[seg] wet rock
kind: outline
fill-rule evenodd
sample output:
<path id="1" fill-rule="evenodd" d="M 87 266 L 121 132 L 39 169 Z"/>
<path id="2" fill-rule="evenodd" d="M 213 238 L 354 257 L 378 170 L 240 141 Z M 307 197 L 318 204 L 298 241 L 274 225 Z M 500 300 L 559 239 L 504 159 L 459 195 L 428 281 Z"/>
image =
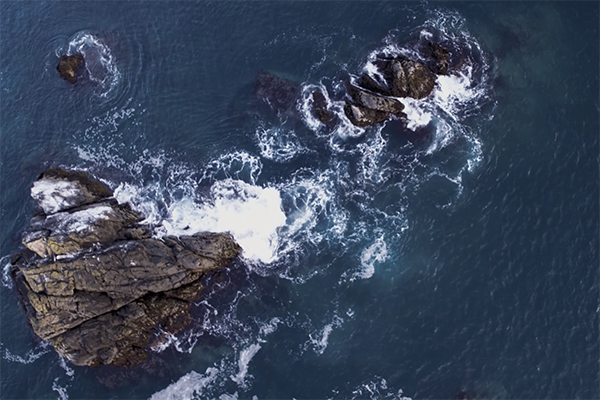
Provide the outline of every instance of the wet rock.
<path id="1" fill-rule="evenodd" d="M 299 94 L 300 85 L 296 82 L 277 76 L 269 72 L 263 72 L 258 75 L 256 83 L 256 95 L 267 103 L 274 111 L 281 112 L 286 112 L 291 110 L 294 106 Z"/>
<path id="2" fill-rule="evenodd" d="M 367 91 L 351 84 L 347 84 L 348 93 L 352 99 L 357 105 L 374 110 L 380 111 L 389 114 L 400 114 L 404 108 L 404 105 L 399 101 L 395 99 L 385 97 L 381 95 L 375 94 Z"/>
<path id="3" fill-rule="evenodd" d="M 387 96 L 391 94 L 388 88 L 378 82 L 369 75 L 364 72 L 357 81 L 357 85 L 370 91 L 376 93 L 382 94 Z"/>
<path id="4" fill-rule="evenodd" d="M 383 72 L 393 97 L 409 97 L 417 99 L 421 99 L 427 97 L 431 92 L 435 86 L 436 80 L 436 75 L 420 62 L 411 60 L 401 55 L 396 58 L 391 60 L 383 60 L 379 62 L 383 67 Z"/>
<path id="5" fill-rule="evenodd" d="M 316 91 L 312 93 L 313 103 L 313 112 L 316 117 L 322 122 L 326 124 L 332 121 L 335 115 L 328 108 L 327 101 L 324 95 L 320 91 Z"/>
<path id="6" fill-rule="evenodd" d="M 353 125 L 360 127 L 364 127 L 372 125 L 383 122 L 390 117 L 390 114 L 386 112 L 372 109 L 346 101 L 344 108 L 345 114 Z"/>
<path id="7" fill-rule="evenodd" d="M 37 216 L 32 219 L 30 232 L 24 235 L 22 242 L 26 247 L 41 257 L 49 257 L 58 255 L 75 254 L 87 248 L 100 244 L 112 243 L 117 239 L 117 235 L 123 228 L 143 219 L 140 215 L 135 212 L 127 205 L 120 205 L 114 200 L 95 203 L 48 215 Z"/>
<path id="8" fill-rule="evenodd" d="M 447 75 L 450 62 L 450 54 L 448 50 L 443 46 L 436 42 L 430 41 L 426 41 L 421 50 L 421 54 L 427 59 L 429 59 L 428 66 L 430 70 L 436 74 L 441 75 Z"/>
<path id="9" fill-rule="evenodd" d="M 61 77 L 74 85 L 77 81 L 77 78 L 80 74 L 85 64 L 84 58 L 82 54 L 66 55 L 66 54 L 61 56 L 57 67 Z"/>
<path id="10" fill-rule="evenodd" d="M 40 338 L 50 341 L 57 351 L 75 364 L 92 366 L 102 364 L 130 367 L 142 361 L 146 356 L 146 351 L 159 343 L 162 336 L 178 332 L 190 322 L 189 310 L 190 302 L 198 300 L 202 288 L 201 277 L 223 268 L 242 251 L 229 234 L 203 233 L 179 237 L 151 238 L 148 228 L 138 225 L 141 217 L 126 204 L 122 205 L 113 199 L 105 199 L 105 188 L 100 186 L 98 202 L 71 207 L 90 199 L 68 185 L 68 194 L 60 194 L 65 182 L 94 183 L 93 178 L 76 173 L 50 171 L 41 175 L 46 193 L 51 193 L 51 198 L 59 198 L 61 207 L 45 207 L 52 211 L 63 208 L 63 203 L 68 204 L 68 209 L 34 217 L 23 243 L 36 254 L 26 257 L 15 257 L 14 279 L 22 298 L 27 317 L 34 331 Z M 37 197 L 39 201 L 48 202 L 48 196 Z M 51 187 L 49 181 L 54 182 L 57 187 Z"/>

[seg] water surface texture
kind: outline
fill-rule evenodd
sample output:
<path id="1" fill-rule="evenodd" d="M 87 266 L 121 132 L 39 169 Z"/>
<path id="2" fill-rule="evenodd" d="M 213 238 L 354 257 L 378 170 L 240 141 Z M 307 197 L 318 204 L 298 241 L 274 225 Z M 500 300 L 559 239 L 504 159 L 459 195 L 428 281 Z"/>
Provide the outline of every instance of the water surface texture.
<path id="1" fill-rule="evenodd" d="M 120 202 L 129 201 L 161 235 L 210 230 L 231 232 L 244 249 L 243 257 L 210 284 L 203 301 L 195 305 L 193 325 L 154 353 L 152 365 L 127 371 L 72 366 L 32 333 L 5 268 L 1 290 L 1 398 L 46 399 L 238 399 L 451 399 L 463 390 L 480 399 L 594 399 L 599 397 L 599 81 L 599 4 L 595 2 L 278 2 L 274 1 L 180 2 L 6 2 L 0 2 L 0 214 L 2 267 L 7 266 L 34 211 L 29 188 L 43 169 L 58 167 L 88 171 L 109 184 Z M 353 127 L 342 113 L 343 80 L 371 69 L 375 54 L 411 54 L 419 41 L 429 38 L 458 45 L 464 60 L 452 75 L 439 78 L 433 93 L 423 101 L 407 103 L 407 127 L 397 120 L 364 129 Z M 302 92 L 293 110 L 278 114 L 255 95 L 254 84 L 261 70 L 298 82 Z M 81 52 L 86 57 L 86 77 L 73 85 L 60 78 L 56 68 L 60 55 Z M 333 127 L 322 125 L 310 111 L 313 90 L 323 90 L 339 119 Z"/>

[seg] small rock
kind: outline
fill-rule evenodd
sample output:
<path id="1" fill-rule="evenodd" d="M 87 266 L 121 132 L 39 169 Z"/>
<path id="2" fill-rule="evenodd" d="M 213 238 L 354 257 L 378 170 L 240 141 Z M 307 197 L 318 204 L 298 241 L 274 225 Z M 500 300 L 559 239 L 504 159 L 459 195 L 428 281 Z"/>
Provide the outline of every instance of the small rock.
<path id="1" fill-rule="evenodd" d="M 312 93 L 313 103 L 313 112 L 320 121 L 324 123 L 328 123 L 333 120 L 334 115 L 328 108 L 326 99 L 324 95 L 320 91 L 316 91 Z"/>
<path id="2" fill-rule="evenodd" d="M 57 67 L 61 77 L 74 85 L 77 81 L 77 77 L 85 63 L 84 58 L 82 54 L 66 55 L 66 54 L 61 56 Z"/>

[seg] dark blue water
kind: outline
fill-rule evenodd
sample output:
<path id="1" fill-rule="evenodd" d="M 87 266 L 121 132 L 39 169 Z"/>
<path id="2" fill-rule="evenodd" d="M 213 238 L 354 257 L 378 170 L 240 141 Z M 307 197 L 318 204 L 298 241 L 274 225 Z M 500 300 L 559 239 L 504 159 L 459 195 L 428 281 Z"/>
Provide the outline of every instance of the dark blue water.
<path id="1" fill-rule="evenodd" d="M 195 306 L 192 327 L 154 353 L 152 365 L 128 371 L 71 366 L 31 332 L 6 273 L 1 288 L 0 397 L 29 399 L 230 398 L 450 399 L 463 389 L 476 398 L 515 399 L 599 399 L 599 106 L 599 4 L 592 2 L 459 3 L 370 2 L 185 2 L 0 2 L 0 217 L 2 257 L 16 250 L 34 208 L 28 191 L 41 170 L 57 166 L 89 171 L 111 185 L 120 201 L 130 201 L 160 233 L 180 233 L 185 225 L 193 229 L 231 230 L 244 248 L 244 256 L 206 290 L 205 300 Z M 305 109 L 314 88 L 326 91 L 338 113 L 344 78 L 360 73 L 374 53 L 410 51 L 426 35 L 457 44 L 465 56 L 462 68 L 409 113 L 417 132 L 407 131 L 398 120 L 361 131 L 342 123 L 332 128 L 320 126 Z M 265 70 L 300 83 L 303 91 L 296 113 L 276 114 L 253 93 L 256 75 Z M 61 53 L 84 51 L 88 75 L 74 86 L 62 80 L 54 68 Z"/>

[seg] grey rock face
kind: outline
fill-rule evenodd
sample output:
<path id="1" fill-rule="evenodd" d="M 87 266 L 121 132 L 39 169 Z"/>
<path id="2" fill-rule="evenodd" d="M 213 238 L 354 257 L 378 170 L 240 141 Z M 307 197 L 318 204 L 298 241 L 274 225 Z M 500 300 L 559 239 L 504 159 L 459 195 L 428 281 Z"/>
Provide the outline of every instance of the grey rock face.
<path id="1" fill-rule="evenodd" d="M 223 268 L 242 251 L 229 234 L 213 233 L 208 232 L 179 237 L 152 238 L 144 227 L 136 225 L 142 218 L 126 205 L 120 205 L 113 199 L 104 199 L 111 194 L 106 186 L 88 186 L 94 180 L 81 174 L 57 170 L 42 175 L 33 187 L 44 187 L 43 191 L 32 192 L 42 209 L 54 212 L 35 216 L 22 243 L 36 254 L 28 258 L 22 257 L 16 265 L 14 276 L 18 289 L 21 294 L 28 319 L 34 331 L 39 337 L 52 343 L 56 350 L 76 365 L 112 364 L 127 367 L 137 364 L 146 357 L 146 352 L 165 334 L 178 332 L 190 322 L 189 309 L 191 301 L 197 299 L 202 288 L 201 276 Z M 65 187 L 68 193 L 61 193 L 60 189 Z"/>

